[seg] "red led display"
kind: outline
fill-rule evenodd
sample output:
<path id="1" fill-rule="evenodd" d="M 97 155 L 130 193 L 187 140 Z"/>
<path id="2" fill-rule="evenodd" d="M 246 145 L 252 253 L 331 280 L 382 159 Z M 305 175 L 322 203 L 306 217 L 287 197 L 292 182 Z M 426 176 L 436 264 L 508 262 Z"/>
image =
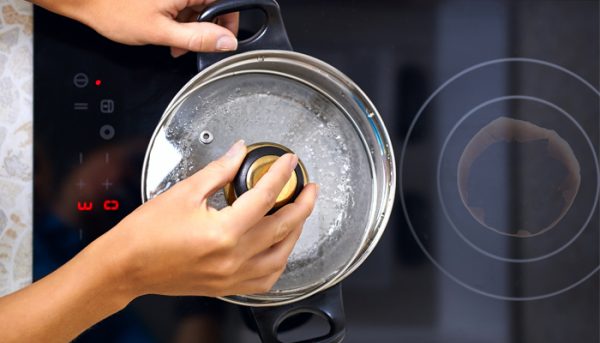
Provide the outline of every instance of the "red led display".
<path id="1" fill-rule="evenodd" d="M 105 200 L 103 203 L 103 210 L 106 211 L 117 211 L 120 207 L 120 203 L 118 200 L 110 199 L 109 200 Z M 77 210 L 80 212 L 88 212 L 93 210 L 93 202 L 91 201 L 78 201 L 77 204 Z"/>
<path id="2" fill-rule="evenodd" d="M 95 81 L 95 85 L 97 86 L 101 86 L 102 82 L 102 80 L 98 79 Z"/>
<path id="3" fill-rule="evenodd" d="M 78 201 L 77 204 L 77 210 L 81 212 L 91 211 L 93 208 L 93 202 L 84 202 Z"/>
<path id="4" fill-rule="evenodd" d="M 107 211 L 115 211 L 119 209 L 119 201 L 115 200 L 105 200 L 103 206 L 104 210 Z"/>

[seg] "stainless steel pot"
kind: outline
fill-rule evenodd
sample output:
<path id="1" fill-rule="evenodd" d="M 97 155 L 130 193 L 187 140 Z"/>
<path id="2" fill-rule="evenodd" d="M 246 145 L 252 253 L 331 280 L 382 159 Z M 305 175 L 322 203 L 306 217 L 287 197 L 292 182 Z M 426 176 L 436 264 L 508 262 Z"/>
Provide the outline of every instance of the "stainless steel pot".
<path id="1" fill-rule="evenodd" d="M 147 201 L 198 170 L 219 156 L 237 139 L 244 138 L 246 142 L 273 142 L 294 151 L 303 162 L 307 177 L 321 185 L 320 195 L 315 211 L 304 227 L 304 231 L 289 260 L 286 270 L 270 293 L 222 297 L 228 302 L 252 307 L 263 341 L 276 341 L 277 326 L 290 314 L 304 311 L 320 315 L 328 319 L 332 327 L 331 332 L 319 340 L 325 342 L 342 340 L 344 329 L 340 288 L 335 286 L 362 264 L 380 239 L 388 220 L 394 199 L 395 185 L 395 164 L 392 146 L 384 125 L 375 107 L 359 87 L 341 72 L 320 60 L 291 50 L 277 4 L 274 0 L 232 0 L 215 2 L 198 19 L 208 22 L 221 14 L 253 8 L 261 9 L 266 15 L 266 23 L 260 31 L 248 40 L 239 43 L 238 54 L 198 54 L 200 73 L 181 89 L 164 112 L 147 150 L 142 177 L 142 201 Z M 217 208 L 227 206 L 225 194 L 219 192 L 210 199 L 211 205 Z"/>

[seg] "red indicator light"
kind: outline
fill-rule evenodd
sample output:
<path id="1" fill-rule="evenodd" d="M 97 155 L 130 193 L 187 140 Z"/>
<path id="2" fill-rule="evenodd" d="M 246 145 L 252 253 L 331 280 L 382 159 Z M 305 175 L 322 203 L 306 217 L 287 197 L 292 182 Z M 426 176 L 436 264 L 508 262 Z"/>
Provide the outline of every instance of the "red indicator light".
<path id="1" fill-rule="evenodd" d="M 93 208 L 93 202 L 84 202 L 78 201 L 77 204 L 77 210 L 81 212 L 86 211 L 91 211 Z"/>
<path id="2" fill-rule="evenodd" d="M 115 200 L 105 200 L 103 206 L 104 210 L 107 211 L 115 211 L 119 209 L 119 201 Z"/>
<path id="3" fill-rule="evenodd" d="M 102 80 L 98 79 L 95 81 L 95 85 L 97 86 L 101 86 L 102 82 Z"/>

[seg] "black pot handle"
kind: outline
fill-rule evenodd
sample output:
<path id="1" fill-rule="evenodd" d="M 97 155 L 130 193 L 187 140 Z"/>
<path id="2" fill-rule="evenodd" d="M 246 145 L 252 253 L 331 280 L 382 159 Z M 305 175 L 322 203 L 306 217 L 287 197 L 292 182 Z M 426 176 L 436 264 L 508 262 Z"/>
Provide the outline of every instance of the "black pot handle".
<path id="1" fill-rule="evenodd" d="M 304 300 L 291 304 L 274 307 L 252 307 L 251 311 L 257 326 L 258 332 L 263 343 L 281 343 L 278 338 L 278 328 L 284 320 L 298 314 L 305 313 L 310 313 L 321 317 L 327 320 L 330 326 L 330 330 L 326 335 L 301 341 L 295 343 L 337 343 L 342 341 L 345 335 L 345 317 L 342 299 L 341 284 L 338 284 L 330 288 L 314 295 Z"/>
<path id="2" fill-rule="evenodd" d="M 198 69 L 200 71 L 224 58 L 228 57 L 234 54 L 248 51 L 268 49 L 287 50 L 292 50 L 282 18 L 279 5 L 275 0 L 219 0 L 209 5 L 198 17 L 198 22 L 211 22 L 220 15 L 252 9 L 257 9 L 262 10 L 265 15 L 266 20 L 262 27 L 256 34 L 249 38 L 239 42 L 237 51 L 232 52 L 214 53 L 198 53 Z"/>

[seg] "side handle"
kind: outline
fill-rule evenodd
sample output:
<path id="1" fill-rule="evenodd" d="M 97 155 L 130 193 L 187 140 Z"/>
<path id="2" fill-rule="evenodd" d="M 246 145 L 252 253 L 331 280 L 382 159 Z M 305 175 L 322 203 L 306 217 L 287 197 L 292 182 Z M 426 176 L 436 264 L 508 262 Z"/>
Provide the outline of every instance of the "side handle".
<path id="1" fill-rule="evenodd" d="M 307 313 L 319 316 L 327 320 L 330 327 L 329 332 L 323 336 L 307 339 L 297 343 L 337 343 L 342 341 L 345 335 L 345 317 L 342 298 L 341 287 L 341 283 L 314 295 L 304 300 L 291 304 L 273 307 L 254 307 L 250 309 L 256 323 L 257 329 L 263 343 L 282 343 L 278 338 L 279 326 L 288 318 L 297 315 Z"/>
<path id="2" fill-rule="evenodd" d="M 198 53 L 198 69 L 200 71 L 220 60 L 235 54 L 248 51 L 268 49 L 287 50 L 292 50 L 283 22 L 279 5 L 275 0 L 219 0 L 209 5 L 198 17 L 198 22 L 212 22 L 219 16 L 229 13 L 255 9 L 261 10 L 265 15 L 266 20 L 256 34 L 249 38 L 239 42 L 237 51 L 232 52 L 214 53 Z"/>

